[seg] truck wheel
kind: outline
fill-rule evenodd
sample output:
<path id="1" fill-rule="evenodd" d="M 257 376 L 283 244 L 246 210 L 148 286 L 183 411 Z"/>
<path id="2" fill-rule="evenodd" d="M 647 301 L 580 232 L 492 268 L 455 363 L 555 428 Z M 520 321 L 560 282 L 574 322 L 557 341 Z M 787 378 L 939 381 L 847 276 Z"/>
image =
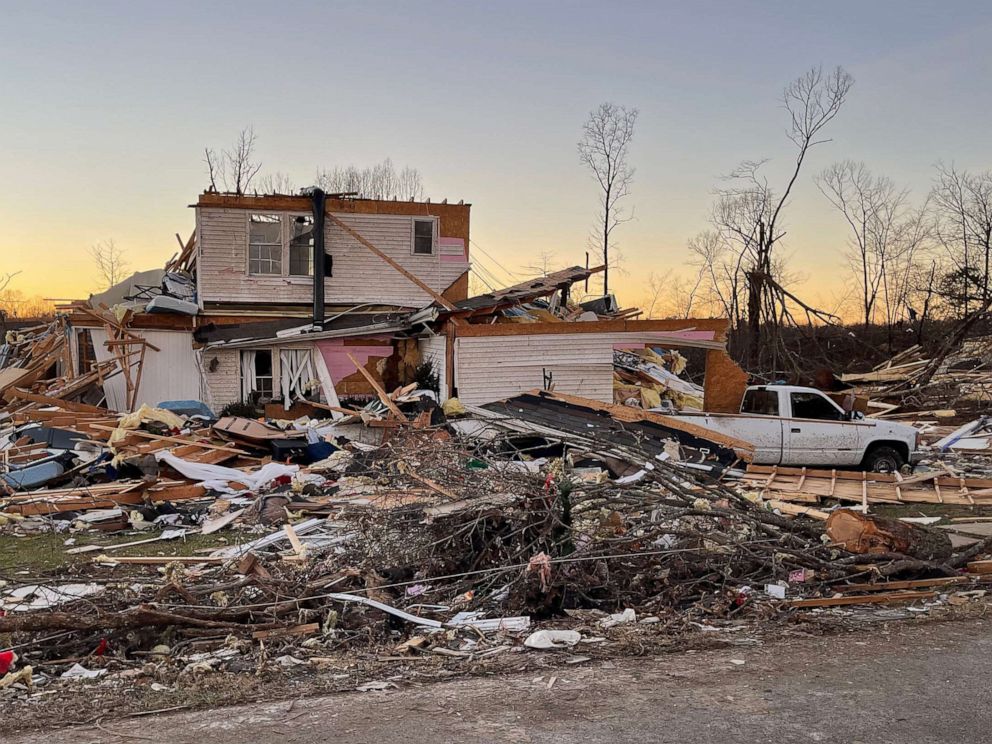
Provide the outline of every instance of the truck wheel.
<path id="1" fill-rule="evenodd" d="M 870 450 L 866 455 L 862 464 L 863 468 L 868 471 L 886 473 L 894 473 L 899 471 L 905 461 L 901 454 L 894 447 L 884 446 L 879 446 Z"/>

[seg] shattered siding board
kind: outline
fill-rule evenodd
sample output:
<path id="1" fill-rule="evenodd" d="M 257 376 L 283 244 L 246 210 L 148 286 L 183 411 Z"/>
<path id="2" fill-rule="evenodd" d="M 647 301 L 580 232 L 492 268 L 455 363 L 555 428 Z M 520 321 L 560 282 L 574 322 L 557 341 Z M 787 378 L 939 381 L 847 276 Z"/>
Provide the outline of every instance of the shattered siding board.
<path id="1" fill-rule="evenodd" d="M 290 303 L 306 304 L 312 301 L 312 279 L 308 277 L 270 276 L 249 276 L 247 272 L 248 210 L 203 207 L 198 209 L 198 238 L 201 250 L 198 271 L 201 302 Z M 371 303 L 421 308 L 433 299 L 329 220 L 325 230 L 326 250 L 333 260 L 333 276 L 325 279 L 325 296 L 327 304 Z M 412 250 L 413 216 L 380 214 L 334 214 L 438 293 L 447 289 L 469 269 L 463 242 L 460 248 L 448 243 L 438 246 L 435 255 L 413 255 Z"/>
<path id="2" fill-rule="evenodd" d="M 445 353 L 446 355 L 446 337 L 441 335 L 417 340 L 423 361 L 430 361 L 439 378 L 440 400 L 442 402 L 447 399 L 447 375 Z"/>
<path id="3" fill-rule="evenodd" d="M 612 350 L 615 334 L 584 334 L 574 336 L 552 335 L 459 338 L 456 342 L 455 380 L 458 396 L 464 403 L 476 405 L 495 401 L 544 386 L 544 371 L 550 372 L 556 390 L 606 402 L 612 401 L 613 358 Z"/>

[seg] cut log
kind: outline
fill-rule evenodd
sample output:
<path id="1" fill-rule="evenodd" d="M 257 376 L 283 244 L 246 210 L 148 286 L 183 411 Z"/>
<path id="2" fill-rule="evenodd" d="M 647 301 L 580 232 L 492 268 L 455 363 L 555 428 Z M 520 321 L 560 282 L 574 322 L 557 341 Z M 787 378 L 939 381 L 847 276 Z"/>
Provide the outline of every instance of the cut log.
<path id="1" fill-rule="evenodd" d="M 888 518 L 864 514 L 851 510 L 836 510 L 826 522 L 826 531 L 831 540 L 842 545 L 850 552 L 861 554 L 886 553 L 900 553 L 920 560 L 939 561 L 948 559 L 951 555 L 952 545 L 947 532 L 934 530 Z"/>

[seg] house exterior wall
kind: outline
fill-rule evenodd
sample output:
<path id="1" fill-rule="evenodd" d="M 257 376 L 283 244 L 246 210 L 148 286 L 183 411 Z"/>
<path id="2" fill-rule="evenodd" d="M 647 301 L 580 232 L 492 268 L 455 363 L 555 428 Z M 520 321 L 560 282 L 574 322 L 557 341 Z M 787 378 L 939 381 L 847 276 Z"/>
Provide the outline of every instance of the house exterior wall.
<path id="1" fill-rule="evenodd" d="M 239 350 L 233 349 L 220 349 L 216 350 L 203 350 L 202 355 L 203 372 L 205 393 L 204 401 L 216 415 L 227 405 L 241 401 L 240 356 Z M 218 360 L 212 372 L 210 368 L 213 359 Z"/>
<path id="2" fill-rule="evenodd" d="M 613 391 L 613 345 L 616 340 L 616 334 L 542 335 L 457 338 L 455 349 L 455 383 L 458 397 L 463 403 L 478 405 L 499 400 L 544 386 L 544 371 L 551 373 L 556 391 L 612 403 Z"/>
<path id="3" fill-rule="evenodd" d="M 305 276 L 260 276 L 248 274 L 249 215 L 255 214 L 310 215 L 308 199 L 293 197 L 236 197 L 204 194 L 196 208 L 197 234 L 196 239 L 198 288 L 200 303 L 306 304 L 312 302 L 312 278 Z M 327 210 L 437 292 L 465 283 L 458 281 L 468 269 L 468 206 L 396 202 L 329 200 Z M 329 219 L 325 226 L 325 250 L 333 262 L 333 276 L 324 278 L 326 304 L 380 304 L 419 308 L 431 302 L 433 298 L 371 252 Z M 435 249 L 432 255 L 413 254 L 413 231 L 416 218 L 435 220 Z"/>

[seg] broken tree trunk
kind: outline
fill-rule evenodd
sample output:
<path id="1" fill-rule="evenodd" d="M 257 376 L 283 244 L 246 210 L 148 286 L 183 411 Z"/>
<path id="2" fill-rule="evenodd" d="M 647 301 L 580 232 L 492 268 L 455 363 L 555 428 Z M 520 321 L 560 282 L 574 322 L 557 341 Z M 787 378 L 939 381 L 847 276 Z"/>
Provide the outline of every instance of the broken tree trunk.
<path id="1" fill-rule="evenodd" d="M 101 612 L 95 615 L 79 615 L 62 612 L 42 613 L 12 613 L 0 619 L 0 633 L 10 632 L 62 630 L 93 631 L 120 630 L 141 627 L 159 627 L 168 626 L 231 630 L 241 629 L 266 630 L 285 627 L 283 623 L 264 623 L 250 624 L 213 619 L 208 616 L 180 613 L 166 612 L 147 605 L 141 605 L 118 613 Z"/>
<path id="2" fill-rule="evenodd" d="M 950 557 L 952 548 L 949 536 L 943 531 L 929 529 L 890 518 L 862 514 L 852 510 L 845 509 L 835 511 L 826 522 L 827 534 L 832 541 L 843 544 L 846 550 L 858 554 L 898 553 L 927 561 L 943 561 Z"/>

